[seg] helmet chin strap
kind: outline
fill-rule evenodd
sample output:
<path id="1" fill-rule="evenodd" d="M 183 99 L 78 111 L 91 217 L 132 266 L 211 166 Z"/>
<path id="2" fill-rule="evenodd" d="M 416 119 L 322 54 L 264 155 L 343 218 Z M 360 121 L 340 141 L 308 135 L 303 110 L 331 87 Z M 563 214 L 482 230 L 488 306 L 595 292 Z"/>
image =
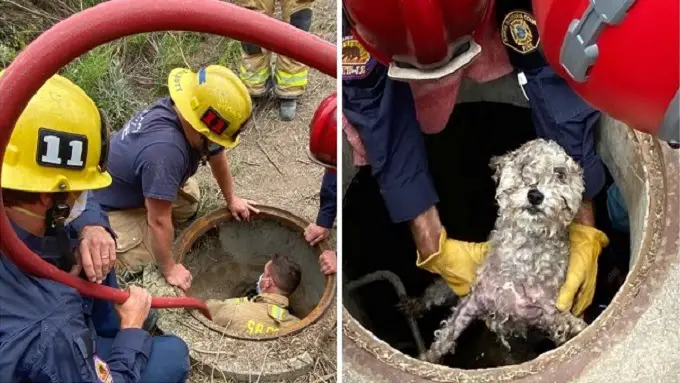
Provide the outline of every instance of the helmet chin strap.
<path id="1" fill-rule="evenodd" d="M 57 248 L 60 256 L 56 259 L 56 266 L 60 269 L 68 272 L 76 263 L 74 254 L 69 247 L 69 237 L 65 227 L 65 220 L 69 217 L 71 209 L 66 202 L 66 194 L 58 193 L 54 195 L 52 206 L 46 211 L 45 222 L 46 229 L 45 234 L 46 237 L 51 236 L 55 237 L 57 242 Z"/>

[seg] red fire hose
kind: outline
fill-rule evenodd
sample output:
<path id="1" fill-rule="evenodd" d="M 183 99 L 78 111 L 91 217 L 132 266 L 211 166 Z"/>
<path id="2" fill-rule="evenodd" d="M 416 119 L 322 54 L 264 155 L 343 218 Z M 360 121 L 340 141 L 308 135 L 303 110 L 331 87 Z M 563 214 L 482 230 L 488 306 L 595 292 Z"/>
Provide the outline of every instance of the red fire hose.
<path id="1" fill-rule="evenodd" d="M 50 77 L 57 73 L 59 69 L 81 55 L 98 46 L 119 38 L 139 33 L 176 30 L 200 32 L 220 35 L 255 44 L 297 60 L 331 76 L 336 77 L 336 49 L 334 45 L 285 23 L 266 16 L 225 2 L 214 0 L 112 0 L 85 10 L 62 21 L 45 32 L 23 50 L 7 69 L 0 81 L 0 158 L 4 158 L 4 153 L 15 123 L 31 98 Z M 37 277 L 53 280 L 77 289 L 83 295 L 120 304 L 127 300 L 129 294 L 120 290 L 90 282 L 71 275 L 46 262 L 20 241 L 12 228 L 2 204 L 0 208 L 0 249 L 23 271 Z M 155 308 L 195 308 L 201 310 L 206 317 L 211 318 L 205 303 L 195 298 L 181 297 L 154 297 L 151 305 Z"/>

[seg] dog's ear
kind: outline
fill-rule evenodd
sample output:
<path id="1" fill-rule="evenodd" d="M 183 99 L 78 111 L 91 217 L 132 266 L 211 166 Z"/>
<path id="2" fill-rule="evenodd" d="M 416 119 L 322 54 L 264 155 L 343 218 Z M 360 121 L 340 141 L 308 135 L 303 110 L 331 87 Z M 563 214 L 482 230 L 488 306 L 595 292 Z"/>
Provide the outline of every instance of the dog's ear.
<path id="1" fill-rule="evenodd" d="M 511 152 L 504 155 L 496 156 L 491 157 L 489 165 L 494 172 L 492 179 L 497 183 L 499 182 L 500 176 L 503 168 L 510 162 L 511 162 L 514 156 L 514 152 Z"/>

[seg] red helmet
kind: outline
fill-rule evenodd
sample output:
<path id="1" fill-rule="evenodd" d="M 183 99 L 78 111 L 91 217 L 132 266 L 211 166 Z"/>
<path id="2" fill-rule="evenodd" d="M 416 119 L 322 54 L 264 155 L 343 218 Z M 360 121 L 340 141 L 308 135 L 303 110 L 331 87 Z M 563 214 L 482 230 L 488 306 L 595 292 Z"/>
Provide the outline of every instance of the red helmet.
<path id="1" fill-rule="evenodd" d="M 441 68 L 455 61 L 454 59 L 471 50 L 474 52 L 467 62 L 482 51 L 471 37 L 490 9 L 488 0 L 343 0 L 343 9 L 353 35 L 365 48 L 368 52 L 385 65 L 404 63 L 403 67 L 414 67 L 421 70 Z M 448 73 L 458 70 L 459 64 Z"/>
<path id="2" fill-rule="evenodd" d="M 595 107 L 638 130 L 657 135 L 672 144 L 680 143 L 679 94 L 680 51 L 679 0 L 635 0 L 594 2 L 590 0 L 533 0 L 533 7 L 546 58 L 559 74 L 564 77 L 578 94 Z"/>
<path id="3" fill-rule="evenodd" d="M 322 100 L 314 114 L 310 124 L 309 158 L 314 162 L 330 169 L 335 169 L 337 160 L 337 118 L 336 114 L 337 106 L 337 96 L 335 91 L 334 93 Z"/>

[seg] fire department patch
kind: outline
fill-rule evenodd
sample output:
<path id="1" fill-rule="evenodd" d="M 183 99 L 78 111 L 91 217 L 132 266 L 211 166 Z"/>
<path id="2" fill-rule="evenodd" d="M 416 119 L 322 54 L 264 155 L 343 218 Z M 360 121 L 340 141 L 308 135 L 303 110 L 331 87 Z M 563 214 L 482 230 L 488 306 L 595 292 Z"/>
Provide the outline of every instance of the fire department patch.
<path id="1" fill-rule="evenodd" d="M 96 373 L 100 383 L 113 383 L 113 380 L 109 370 L 108 365 L 97 356 L 95 354 L 94 359 L 94 365 Z"/>
<path id="2" fill-rule="evenodd" d="M 540 38 L 534 17 L 530 13 L 523 11 L 512 11 L 507 14 L 503 20 L 501 27 L 501 37 L 503 44 L 522 54 L 528 54 L 534 51 L 538 46 Z"/>
<path id="3" fill-rule="evenodd" d="M 365 78 L 371 71 L 375 65 L 376 61 L 357 40 L 350 36 L 343 37 L 342 51 L 343 80 L 352 80 Z"/>

